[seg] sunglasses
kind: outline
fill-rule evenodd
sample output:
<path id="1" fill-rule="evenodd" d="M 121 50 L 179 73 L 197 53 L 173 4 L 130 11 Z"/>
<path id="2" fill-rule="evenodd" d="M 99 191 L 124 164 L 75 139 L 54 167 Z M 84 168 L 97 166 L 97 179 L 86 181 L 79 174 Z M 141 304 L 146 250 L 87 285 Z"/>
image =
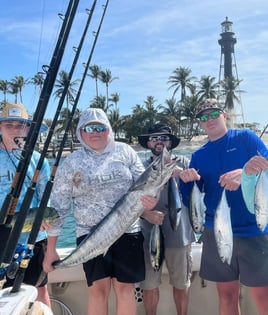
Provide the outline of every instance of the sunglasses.
<path id="1" fill-rule="evenodd" d="M 105 132 L 108 128 L 106 126 L 102 125 L 86 125 L 88 126 L 84 126 L 82 129 L 84 132 L 89 133 L 93 133 L 95 131 L 98 133 Z"/>
<path id="2" fill-rule="evenodd" d="M 170 139 L 171 138 L 167 135 L 160 135 L 158 136 L 151 136 L 149 137 L 149 141 L 155 142 L 160 141 L 164 141 L 162 142 L 166 141 L 169 141 Z"/>
<path id="3" fill-rule="evenodd" d="M 208 118 L 214 119 L 218 119 L 221 114 L 221 111 L 217 110 L 211 112 L 210 113 L 201 115 L 199 119 L 200 119 L 201 122 L 206 122 L 210 119 Z"/>

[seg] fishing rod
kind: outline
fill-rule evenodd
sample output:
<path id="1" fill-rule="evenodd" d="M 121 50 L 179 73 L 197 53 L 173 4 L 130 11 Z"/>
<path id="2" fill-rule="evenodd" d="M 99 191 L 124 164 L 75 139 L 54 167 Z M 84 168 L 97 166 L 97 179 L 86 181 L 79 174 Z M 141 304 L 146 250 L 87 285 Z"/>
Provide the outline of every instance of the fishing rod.
<path id="1" fill-rule="evenodd" d="M 68 119 L 63 137 L 61 141 L 60 148 L 57 154 L 53 168 L 51 174 L 50 179 L 47 183 L 41 200 L 39 206 L 39 210 L 36 215 L 34 220 L 33 227 L 30 233 L 27 246 L 29 250 L 33 250 L 36 238 L 38 234 L 43 217 L 44 212 L 47 206 L 50 194 L 52 189 L 57 168 L 61 158 L 65 142 L 67 138 L 68 134 L 77 106 L 88 70 L 97 41 L 103 21 L 106 11 L 109 0 L 106 3 L 97 32 L 96 32 L 94 41 L 91 50 L 84 72 L 79 88 L 78 92 L 75 99 L 72 110 L 68 118 Z M 23 280 L 25 271 L 30 261 L 30 257 L 28 256 L 20 268 L 15 278 L 12 290 L 12 292 L 18 292 L 20 287 Z M 38 283 L 42 283 L 42 281 L 46 275 L 46 273 L 42 272 L 38 280 Z M 96 0 L 93 5 L 95 9 Z M 92 13 L 94 9 L 91 9 Z"/>
<path id="2" fill-rule="evenodd" d="M 68 132 L 71 126 L 72 121 L 72 117 L 74 116 L 80 96 L 83 86 L 85 80 L 87 76 L 87 74 L 90 64 L 95 47 L 104 18 L 107 8 L 109 1 L 110 0 L 107 0 L 105 5 L 103 5 L 104 8 L 97 32 L 96 31 L 95 36 L 91 51 L 88 59 L 86 65 L 85 63 L 85 68 L 81 81 L 78 92 L 75 99 L 71 113 L 68 120 L 67 121 L 65 131 L 63 137 L 61 141 L 60 147 L 56 157 L 55 160 L 53 168 L 53 173 L 56 174 L 56 170 L 59 164 L 63 150 L 65 142 L 68 136 Z M 53 176 L 53 180 L 54 182 L 54 178 Z"/>
<path id="3" fill-rule="evenodd" d="M 67 83 L 64 88 L 60 99 L 48 134 L 36 168 L 34 175 L 25 195 L 20 209 L 23 213 L 27 212 L 31 205 L 32 200 L 34 195 L 36 186 L 41 169 L 55 129 L 64 101 L 68 91 L 69 84 L 71 80 L 80 55 L 81 50 L 89 27 L 96 4 L 97 0 L 95 0 L 90 10 L 86 10 L 89 12 L 87 21 L 77 49 L 75 49 L 75 55 L 70 71 L 68 75 Z M 6 251 L 5 253 L 4 262 L 10 262 L 14 255 L 23 225 L 22 220 L 16 220 L 15 224 L 12 231 L 12 235 L 9 239 Z M 30 237 L 28 243 L 34 246 L 40 227 L 46 206 L 48 202 L 50 193 L 44 190 L 43 204 L 46 204 L 40 208 L 41 211 L 37 211 L 36 215 L 36 219 L 32 227 Z"/>
<path id="4" fill-rule="evenodd" d="M 103 5 L 104 8 L 102 16 L 99 25 L 98 29 L 95 35 L 94 41 L 86 64 L 85 63 L 85 68 L 80 84 L 70 115 L 68 120 L 67 121 L 64 134 L 59 147 L 59 151 L 57 153 L 53 167 L 51 179 L 51 181 L 54 181 L 55 173 L 56 175 L 56 170 L 59 164 L 64 147 L 65 142 L 68 136 L 68 132 L 70 128 L 72 121 L 72 117 L 74 116 L 77 106 L 85 80 L 87 76 L 87 74 L 90 64 L 92 57 L 96 44 L 106 12 L 109 1 L 110 0 L 107 0 L 105 5 Z"/>
<path id="5" fill-rule="evenodd" d="M 268 123 L 263 130 L 260 136 L 261 139 L 263 135 L 268 127 Z"/>
<path id="6" fill-rule="evenodd" d="M 12 184 L 10 193 L 6 196 L 0 212 L 0 240 L 1 244 L 6 244 L 11 232 L 12 226 L 10 224 L 14 215 L 19 196 L 27 171 L 34 148 L 47 106 L 56 78 L 70 31 L 75 15 L 78 6 L 79 0 L 74 0 L 69 2 L 69 3 L 58 38 L 58 39 L 47 73 L 36 110 L 33 117 L 29 132 L 26 138 L 24 150 L 22 151 L 21 158 L 18 164 Z M 5 250 L 8 248 L 6 246 L 0 249 L 0 263 L 1 265 Z M 18 219 L 24 222 L 27 214 L 22 212 L 19 215 Z"/>
<path id="7" fill-rule="evenodd" d="M 65 131 L 63 137 L 61 141 L 60 148 L 55 159 L 55 162 L 51 174 L 50 179 L 47 183 L 39 206 L 39 210 L 35 218 L 33 226 L 35 226 L 35 231 L 33 228 L 30 234 L 28 241 L 28 248 L 33 248 L 37 235 L 39 228 L 36 230 L 37 227 L 40 227 L 43 218 L 43 214 L 47 206 L 48 200 L 53 186 L 54 180 L 56 173 L 62 154 L 65 142 L 67 138 L 68 134 L 72 121 L 72 119 L 76 111 L 77 106 L 83 86 L 89 67 L 95 47 L 100 31 L 109 1 L 107 0 L 105 6 L 104 4 L 104 9 L 98 29 L 95 35 L 95 38 L 91 50 L 83 75 L 72 109 L 67 121 Z M 13 285 L 12 292 L 17 292 L 19 289 L 23 279 L 23 275 L 25 270 L 20 269 L 21 273 L 16 277 Z M 46 274 L 43 270 L 38 280 L 38 284 L 42 283 L 45 276 L 46 278 Z M 29 262 L 29 258 L 28 257 L 27 267 Z"/>

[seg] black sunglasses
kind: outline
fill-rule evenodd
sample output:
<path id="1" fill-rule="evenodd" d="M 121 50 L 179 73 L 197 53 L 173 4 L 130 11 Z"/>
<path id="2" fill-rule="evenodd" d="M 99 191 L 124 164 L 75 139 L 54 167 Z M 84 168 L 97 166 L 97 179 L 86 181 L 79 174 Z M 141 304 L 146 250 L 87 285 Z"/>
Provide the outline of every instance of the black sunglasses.
<path id="1" fill-rule="evenodd" d="M 160 141 L 164 141 L 162 142 L 166 141 L 170 141 L 170 137 L 167 135 L 161 135 L 157 136 L 151 136 L 149 137 L 149 141 L 155 142 Z"/>

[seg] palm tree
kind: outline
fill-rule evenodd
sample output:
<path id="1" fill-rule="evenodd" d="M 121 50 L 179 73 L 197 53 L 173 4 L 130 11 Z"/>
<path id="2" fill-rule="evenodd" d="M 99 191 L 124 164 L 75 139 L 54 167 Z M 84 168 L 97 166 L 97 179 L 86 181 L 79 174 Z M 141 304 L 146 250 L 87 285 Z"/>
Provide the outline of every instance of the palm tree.
<path id="1" fill-rule="evenodd" d="M 233 77 L 233 76 L 231 77 L 227 77 L 223 80 L 220 82 L 221 90 L 221 96 L 223 96 L 225 97 L 224 108 L 229 111 L 230 109 L 230 111 L 234 109 L 234 105 L 235 101 L 239 103 L 240 103 L 240 96 L 239 96 L 235 93 L 238 93 L 245 92 L 239 89 L 239 84 L 240 84 L 242 80 L 239 80 Z"/>
<path id="2" fill-rule="evenodd" d="M 117 109 L 117 105 L 120 99 L 120 94 L 118 93 L 112 93 L 111 96 L 111 98 L 109 98 L 109 101 L 113 102 L 115 105 L 115 109 Z"/>
<path id="3" fill-rule="evenodd" d="M 224 98 L 224 108 L 227 110 L 228 114 L 227 119 L 227 123 L 229 128 L 233 128 L 235 125 L 237 116 L 235 112 L 235 103 L 236 101 L 239 105 L 241 103 L 240 94 L 240 93 L 245 91 L 243 91 L 239 89 L 239 85 L 242 80 L 238 80 L 232 76 L 224 78 L 225 79 L 220 82 L 221 92 L 221 97 Z"/>
<path id="4" fill-rule="evenodd" d="M 60 114 L 60 117 L 58 121 L 56 130 L 55 131 L 56 134 L 62 134 L 66 131 L 67 123 L 69 120 L 71 113 L 71 111 L 67 108 L 63 108 Z M 72 118 L 72 122 L 70 128 L 68 132 L 71 136 L 72 141 L 73 143 L 76 139 L 75 135 L 76 133 L 77 126 L 79 119 L 81 113 L 79 109 L 76 108 L 75 113 Z"/>
<path id="5" fill-rule="evenodd" d="M 18 99 L 19 89 L 17 85 L 16 84 L 12 84 L 10 81 L 9 89 L 9 93 L 14 95 L 15 96 L 14 101 L 14 103 L 18 103 Z"/>
<path id="6" fill-rule="evenodd" d="M 111 105 L 107 105 L 106 101 L 106 97 L 102 95 L 97 96 L 99 97 L 96 96 L 90 104 L 91 105 L 88 107 L 94 108 L 100 108 L 106 113 L 108 113 L 110 106 Z"/>
<path id="7" fill-rule="evenodd" d="M 117 108 L 115 109 L 113 109 L 108 116 L 111 124 L 111 126 L 114 132 L 115 138 L 115 139 L 118 138 L 118 134 L 122 125 L 122 120 L 120 116 L 119 109 Z"/>
<path id="8" fill-rule="evenodd" d="M 108 94 L 109 96 L 109 84 L 110 84 L 115 80 L 120 78 L 116 77 L 112 77 L 111 71 L 108 69 L 104 70 L 106 71 L 101 71 L 100 74 L 100 78 L 101 82 L 103 82 L 106 86 L 106 96 L 107 106 L 108 108 L 108 103 L 109 99 Z"/>
<path id="9" fill-rule="evenodd" d="M 100 76 L 101 70 L 101 68 L 97 65 L 91 65 L 93 66 L 89 66 L 89 70 L 91 71 L 91 74 L 88 74 L 88 76 L 95 80 L 96 93 L 96 97 L 98 97 L 98 80 Z"/>
<path id="10" fill-rule="evenodd" d="M 2 91 L 4 96 L 4 102 L 8 101 L 7 100 L 7 93 L 9 92 L 9 88 L 10 84 L 7 80 L 0 80 L 0 91 Z"/>
<path id="11" fill-rule="evenodd" d="M 154 104 L 158 101 L 152 96 L 147 96 L 147 99 L 144 101 L 145 107 L 146 121 L 147 129 L 151 126 L 156 123 L 159 115 L 158 112 L 159 107 L 160 109 L 160 105 L 157 105 L 155 108 Z"/>
<path id="12" fill-rule="evenodd" d="M 19 100 L 21 103 L 23 102 L 22 97 L 22 90 L 28 82 L 30 80 L 26 79 L 26 81 L 23 76 L 15 76 L 15 78 L 11 80 L 10 85 L 12 93 L 13 94 L 15 94 L 15 101 L 17 104 L 17 97 L 19 94 Z"/>
<path id="13" fill-rule="evenodd" d="M 185 129 L 187 138 L 190 140 L 194 134 L 194 125 L 196 121 L 196 113 L 197 107 L 199 103 L 199 98 L 197 94 L 195 93 L 190 96 L 186 96 L 182 108 L 182 116 L 183 114 L 186 118 L 186 122 L 187 124 Z M 198 124 L 197 127 L 198 129 Z"/>
<path id="14" fill-rule="evenodd" d="M 166 99 L 165 101 L 166 107 L 165 105 L 161 105 L 160 104 L 159 109 L 162 109 L 161 116 L 163 115 L 164 116 L 160 120 L 168 124 L 176 135 L 179 134 L 180 134 L 180 117 L 181 115 L 180 102 L 179 102 L 173 97 L 169 99 Z"/>
<path id="15" fill-rule="evenodd" d="M 39 88 L 39 94 L 40 96 L 43 86 L 45 80 L 44 75 L 42 72 L 38 72 L 31 80 L 30 83 L 34 85 Z"/>
<path id="16" fill-rule="evenodd" d="M 66 101 L 67 109 L 69 109 L 69 104 L 74 102 L 75 97 L 77 93 L 77 91 L 74 87 L 77 85 L 79 80 L 78 79 L 72 82 L 69 81 L 69 74 L 65 71 L 63 70 L 59 72 L 59 79 L 56 80 L 55 87 L 58 88 L 54 93 L 55 97 L 56 97 L 60 98 L 65 89 L 66 86 L 68 86 L 68 89 L 66 95 Z"/>
<path id="17" fill-rule="evenodd" d="M 214 77 L 206 76 L 202 76 L 199 82 L 200 85 L 199 88 L 198 96 L 200 97 L 200 101 L 204 99 L 210 98 L 214 98 L 217 99 L 218 93 L 217 94 L 218 87 L 218 83 L 215 83 L 216 78 Z"/>
<path id="18" fill-rule="evenodd" d="M 170 84 L 171 84 L 169 88 L 169 89 L 174 88 L 173 96 L 177 93 L 180 88 L 181 90 L 181 97 L 180 101 L 183 102 L 186 96 L 186 88 L 190 88 L 192 84 L 192 81 L 196 79 L 195 77 L 191 76 L 190 75 L 192 71 L 188 68 L 180 67 L 178 68 L 177 68 L 173 71 L 173 75 L 170 76 L 167 83 Z"/>

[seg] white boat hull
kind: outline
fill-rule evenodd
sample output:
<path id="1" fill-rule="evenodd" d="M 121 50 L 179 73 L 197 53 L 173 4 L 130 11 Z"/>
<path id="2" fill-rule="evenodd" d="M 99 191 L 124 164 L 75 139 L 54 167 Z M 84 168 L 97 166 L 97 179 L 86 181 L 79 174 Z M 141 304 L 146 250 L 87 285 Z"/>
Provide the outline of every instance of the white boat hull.
<path id="1" fill-rule="evenodd" d="M 53 296 L 52 306 L 54 315 L 59 315 L 63 314 L 61 308 L 58 304 L 57 300 L 66 305 L 71 310 L 71 314 L 77 315 L 80 314 L 86 314 L 88 297 L 88 291 L 83 270 L 81 265 L 66 269 L 59 269 L 54 271 L 49 274 L 49 289 L 51 296 Z M 200 278 L 198 273 L 200 265 L 200 261 L 202 248 L 200 244 L 193 244 L 193 274 L 192 283 L 190 289 L 189 308 L 188 315 L 213 315 L 218 314 L 218 299 L 215 284 L 211 282 L 204 281 Z M 177 315 L 173 299 L 172 287 L 169 284 L 168 272 L 164 266 L 162 281 L 160 288 L 160 299 L 158 307 L 158 314 L 162 314 Z M 258 314 L 247 288 L 242 286 L 240 295 L 241 311 L 243 315 L 247 315 Z M 136 295 L 138 306 L 138 315 L 145 315 L 142 299 L 142 293 L 137 284 Z M 109 315 L 115 315 L 115 299 L 113 291 L 110 298 Z M 69 253 L 71 249 L 62 249 L 58 251 L 62 257 Z"/>

